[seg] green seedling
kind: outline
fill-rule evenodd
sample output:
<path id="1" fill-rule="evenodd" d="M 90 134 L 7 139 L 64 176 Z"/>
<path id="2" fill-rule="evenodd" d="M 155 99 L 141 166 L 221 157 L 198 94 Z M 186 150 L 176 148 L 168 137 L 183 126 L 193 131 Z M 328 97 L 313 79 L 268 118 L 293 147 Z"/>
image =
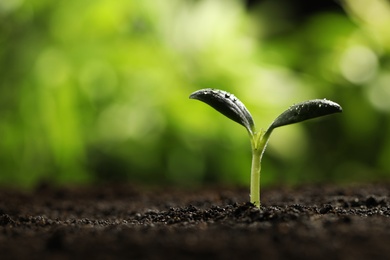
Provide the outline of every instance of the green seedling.
<path id="1" fill-rule="evenodd" d="M 190 98 L 199 100 L 209 105 L 230 119 L 244 126 L 248 132 L 251 141 L 252 155 L 250 190 L 250 201 L 259 208 L 260 206 L 260 180 L 261 160 L 271 134 L 274 129 L 278 127 L 295 123 L 310 119 L 343 111 L 340 105 L 332 101 L 324 99 L 316 99 L 306 101 L 293 105 L 277 117 L 268 128 L 267 130 L 263 130 L 257 131 L 254 121 L 250 113 L 242 102 L 232 94 L 222 90 L 206 88 L 191 93 Z"/>

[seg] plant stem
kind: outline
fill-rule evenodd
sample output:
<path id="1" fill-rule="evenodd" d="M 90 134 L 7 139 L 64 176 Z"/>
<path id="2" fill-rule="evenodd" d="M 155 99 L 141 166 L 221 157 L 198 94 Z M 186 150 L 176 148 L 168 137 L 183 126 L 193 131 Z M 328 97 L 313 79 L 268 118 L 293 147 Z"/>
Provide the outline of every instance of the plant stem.
<path id="1" fill-rule="evenodd" d="M 269 139 L 272 129 L 269 129 L 265 132 L 261 131 L 259 132 L 255 132 L 252 137 L 251 141 L 252 149 L 252 158 L 251 173 L 250 196 L 250 201 L 256 206 L 260 208 L 261 205 L 260 200 L 260 183 L 261 161 L 262 157 Z"/>
<path id="2" fill-rule="evenodd" d="M 252 159 L 251 172 L 250 193 L 250 200 L 255 206 L 260 207 L 260 181 L 261 161 L 261 150 L 257 148 L 252 147 Z"/>

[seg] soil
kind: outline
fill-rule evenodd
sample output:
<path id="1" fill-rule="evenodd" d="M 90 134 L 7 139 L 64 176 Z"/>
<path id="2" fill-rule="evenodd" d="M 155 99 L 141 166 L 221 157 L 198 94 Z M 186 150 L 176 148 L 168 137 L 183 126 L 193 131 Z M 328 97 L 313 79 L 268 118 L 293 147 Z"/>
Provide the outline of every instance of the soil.
<path id="1" fill-rule="evenodd" d="M 292 188 L 286 187 L 262 189 L 262 207 L 258 209 L 248 202 L 248 188 L 208 187 L 196 189 L 150 188 L 127 185 L 108 185 L 99 187 L 55 188 L 43 185 L 33 191 L 25 192 L 14 190 L 0 189 L 0 259 L 7 259 L 390 259 L 390 184 L 373 184 L 356 186 L 310 185 Z"/>

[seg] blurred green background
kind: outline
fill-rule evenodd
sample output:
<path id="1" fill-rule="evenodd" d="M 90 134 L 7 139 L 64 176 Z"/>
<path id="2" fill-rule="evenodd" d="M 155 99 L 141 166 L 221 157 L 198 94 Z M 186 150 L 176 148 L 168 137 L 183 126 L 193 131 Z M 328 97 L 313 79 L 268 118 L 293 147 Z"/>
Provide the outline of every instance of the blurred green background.
<path id="1" fill-rule="evenodd" d="M 249 183 L 250 161 L 250 143 L 245 129 L 202 103 L 188 99 L 189 93 L 202 88 L 219 88 L 233 93 L 243 101 L 251 112 L 258 127 L 266 128 L 276 116 L 294 103 L 313 98 L 328 98 L 343 105 L 344 113 L 277 129 L 273 134 L 263 160 L 262 185 L 314 182 L 348 182 L 390 180 L 390 6 L 387 0 L 348 0 L 337 2 L 328 0 L 308 2 L 280 0 L 246 1 L 230 0 L 0 0 L 0 185 L 31 187 L 43 181 L 55 184 L 121 182 L 187 185 L 214 183 L 245 185 Z"/>

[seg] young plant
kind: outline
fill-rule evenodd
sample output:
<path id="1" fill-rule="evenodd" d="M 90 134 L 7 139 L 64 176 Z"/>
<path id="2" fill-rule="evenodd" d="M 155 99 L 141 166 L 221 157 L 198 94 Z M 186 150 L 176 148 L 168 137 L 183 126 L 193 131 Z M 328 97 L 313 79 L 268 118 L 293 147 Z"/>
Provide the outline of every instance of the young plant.
<path id="1" fill-rule="evenodd" d="M 209 105 L 230 119 L 244 126 L 248 132 L 251 140 L 252 156 L 251 176 L 250 187 L 250 201 L 259 208 L 260 206 L 260 180 L 261 160 L 271 134 L 274 129 L 278 127 L 299 122 L 310 119 L 343 111 L 340 105 L 332 101 L 324 99 L 316 99 L 306 101 L 293 105 L 277 117 L 268 128 L 267 130 L 263 130 L 257 131 L 254 121 L 250 113 L 242 102 L 232 94 L 222 90 L 206 88 L 191 93 L 190 98 L 199 100 Z"/>

